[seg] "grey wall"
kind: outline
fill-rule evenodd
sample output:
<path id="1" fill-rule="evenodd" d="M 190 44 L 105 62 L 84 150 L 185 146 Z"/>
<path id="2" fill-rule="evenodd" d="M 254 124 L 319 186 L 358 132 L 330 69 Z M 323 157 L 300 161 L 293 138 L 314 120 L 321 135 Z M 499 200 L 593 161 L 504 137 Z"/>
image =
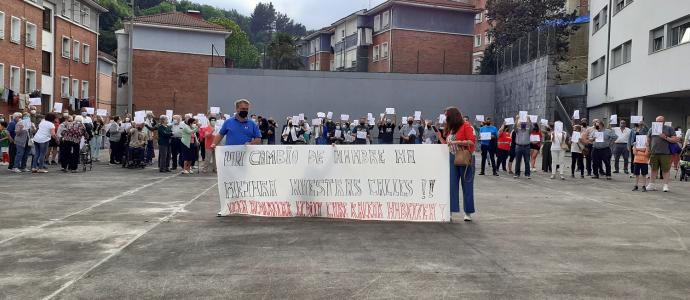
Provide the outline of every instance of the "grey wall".
<path id="1" fill-rule="evenodd" d="M 474 14 L 466 12 L 443 10 L 406 6 L 395 6 L 393 10 L 393 17 L 392 28 L 398 28 L 413 29 L 474 35 Z"/>
<path id="2" fill-rule="evenodd" d="M 384 112 L 386 107 L 395 107 L 399 119 L 403 114 L 410 115 L 416 110 L 421 110 L 424 117 L 436 120 L 446 106 L 458 106 L 464 114 L 472 116 L 478 114 L 492 115 L 494 108 L 495 76 L 453 75 L 427 75 L 321 72 L 223 69 L 213 68 L 209 70 L 208 106 L 219 106 L 225 112 L 234 111 L 233 102 L 237 99 L 245 98 L 253 101 L 252 112 L 267 117 L 273 117 L 281 121 L 283 117 L 305 113 L 309 118 L 313 118 L 319 110 L 325 112 L 331 111 L 338 117 L 342 114 L 350 114 L 351 118 L 366 116 L 369 111 L 377 118 L 379 114 Z"/>
<path id="3" fill-rule="evenodd" d="M 520 110 L 528 110 L 532 115 L 537 114 L 541 118 L 545 118 L 550 120 L 554 120 L 554 101 L 557 90 L 553 74 L 549 56 L 545 56 L 502 73 L 496 76 L 496 115 L 499 119 L 516 116 Z"/>
<path id="4" fill-rule="evenodd" d="M 155 28 L 135 25 L 133 40 L 133 49 L 156 50 L 170 52 L 211 55 L 213 44 L 220 55 L 225 55 L 225 35 L 222 33 L 211 33 L 169 29 Z"/>

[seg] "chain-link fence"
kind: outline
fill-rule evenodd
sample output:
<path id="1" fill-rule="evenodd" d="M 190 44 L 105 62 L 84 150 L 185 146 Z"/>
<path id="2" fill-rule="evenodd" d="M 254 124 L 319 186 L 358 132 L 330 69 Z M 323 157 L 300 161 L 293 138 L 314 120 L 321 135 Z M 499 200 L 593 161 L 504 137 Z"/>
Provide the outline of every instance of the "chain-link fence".
<path id="1" fill-rule="evenodd" d="M 531 32 L 518 40 L 514 43 L 505 47 L 497 52 L 497 67 L 498 73 L 504 72 L 538 58 L 548 55 L 555 54 L 556 50 L 556 28 L 552 27 L 544 27 Z"/>

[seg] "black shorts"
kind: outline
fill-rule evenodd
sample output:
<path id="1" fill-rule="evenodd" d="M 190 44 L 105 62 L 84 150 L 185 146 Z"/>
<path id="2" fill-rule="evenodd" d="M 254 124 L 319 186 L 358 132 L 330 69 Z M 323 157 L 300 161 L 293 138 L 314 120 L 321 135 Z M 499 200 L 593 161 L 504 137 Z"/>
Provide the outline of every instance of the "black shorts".
<path id="1" fill-rule="evenodd" d="M 641 175 L 645 176 L 649 174 L 648 173 L 649 168 L 647 164 L 644 164 L 634 163 L 633 173 L 637 176 Z"/>
<path id="2" fill-rule="evenodd" d="M 514 146 L 513 148 L 512 146 L 509 152 L 509 161 L 512 162 L 514 161 L 516 155 L 515 150 Z"/>
<path id="3" fill-rule="evenodd" d="M 58 147 L 58 145 L 55 139 L 55 138 L 50 137 L 52 138 L 49 141 L 49 147 L 54 148 L 54 147 Z"/>

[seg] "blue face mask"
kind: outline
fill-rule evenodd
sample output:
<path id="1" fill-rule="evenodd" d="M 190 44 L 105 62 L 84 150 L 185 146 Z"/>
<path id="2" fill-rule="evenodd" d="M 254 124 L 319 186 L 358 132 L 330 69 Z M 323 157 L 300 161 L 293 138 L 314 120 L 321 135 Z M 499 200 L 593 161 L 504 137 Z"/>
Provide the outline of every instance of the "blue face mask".
<path id="1" fill-rule="evenodd" d="M 23 117 L 23 120 L 30 120 L 30 117 L 26 116 L 27 117 Z"/>

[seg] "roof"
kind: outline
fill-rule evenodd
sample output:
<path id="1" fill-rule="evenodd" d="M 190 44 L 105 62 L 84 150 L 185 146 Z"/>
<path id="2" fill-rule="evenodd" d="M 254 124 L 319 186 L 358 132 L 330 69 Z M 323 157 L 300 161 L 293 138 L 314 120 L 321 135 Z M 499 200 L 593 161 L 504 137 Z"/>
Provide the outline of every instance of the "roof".
<path id="1" fill-rule="evenodd" d="M 113 56 L 101 51 L 98 51 L 98 57 L 99 59 L 103 59 L 107 61 L 108 61 L 114 65 L 117 60 L 114 56 L 113 58 Z"/>
<path id="2" fill-rule="evenodd" d="M 444 4 L 433 1 L 425 0 L 388 0 L 365 12 L 369 15 L 374 14 L 395 4 L 411 6 L 424 7 L 437 9 L 452 10 L 470 12 L 478 12 L 483 11 L 468 3 L 458 2 L 454 1 L 450 1 Z"/>
<path id="3" fill-rule="evenodd" d="M 221 32 L 225 33 L 229 32 L 227 29 L 220 25 L 208 22 L 204 20 L 194 16 L 180 12 L 170 12 L 168 13 L 164 13 L 152 15 L 135 17 L 131 20 L 136 24 L 143 24 L 167 26 L 177 27 L 181 28 Z"/>
<path id="4" fill-rule="evenodd" d="M 327 27 L 325 27 L 316 31 L 313 33 L 309 35 L 305 36 L 300 39 L 304 40 L 310 40 L 322 34 L 332 33 L 333 31 L 333 27 L 331 26 Z"/>
<path id="5" fill-rule="evenodd" d="M 99 11 L 99 12 L 104 13 L 108 12 L 108 10 L 102 6 L 97 3 L 96 1 L 90 0 L 82 0 L 82 2 L 94 8 Z"/>

